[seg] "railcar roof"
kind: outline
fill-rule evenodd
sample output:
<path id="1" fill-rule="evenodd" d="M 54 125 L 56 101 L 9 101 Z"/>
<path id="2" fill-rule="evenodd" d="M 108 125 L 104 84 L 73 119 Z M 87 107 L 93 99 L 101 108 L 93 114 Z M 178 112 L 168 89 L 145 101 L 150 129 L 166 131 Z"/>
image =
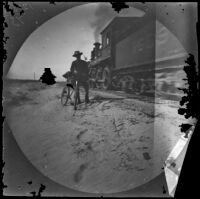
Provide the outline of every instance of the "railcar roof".
<path id="1" fill-rule="evenodd" d="M 114 18 L 106 24 L 104 28 L 100 33 L 101 34 L 103 34 L 108 28 L 121 20 L 128 21 L 132 20 L 133 24 L 134 22 L 136 26 L 136 28 L 138 28 L 143 25 L 145 24 L 145 22 L 149 21 L 152 19 L 145 17 L 116 17 Z"/>

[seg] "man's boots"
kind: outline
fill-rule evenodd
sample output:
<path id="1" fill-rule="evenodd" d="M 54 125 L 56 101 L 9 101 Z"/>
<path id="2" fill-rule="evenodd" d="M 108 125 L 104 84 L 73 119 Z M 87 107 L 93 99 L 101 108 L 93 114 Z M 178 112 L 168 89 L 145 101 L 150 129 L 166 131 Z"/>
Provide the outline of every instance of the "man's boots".
<path id="1" fill-rule="evenodd" d="M 77 104 L 81 104 L 80 95 L 80 93 L 78 93 L 78 98 L 77 96 L 78 100 L 77 98 Z"/>
<path id="2" fill-rule="evenodd" d="M 89 103 L 90 101 L 87 93 L 85 96 L 85 103 Z"/>

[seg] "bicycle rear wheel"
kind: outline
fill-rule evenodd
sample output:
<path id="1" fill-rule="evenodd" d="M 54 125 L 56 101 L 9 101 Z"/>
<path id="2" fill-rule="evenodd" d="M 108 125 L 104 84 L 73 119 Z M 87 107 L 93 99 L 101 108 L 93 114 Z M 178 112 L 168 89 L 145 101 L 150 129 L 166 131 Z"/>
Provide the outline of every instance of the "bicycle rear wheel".
<path id="1" fill-rule="evenodd" d="M 67 86 L 65 86 L 62 91 L 61 96 L 61 104 L 64 106 L 66 106 L 68 101 L 73 99 L 70 97 L 72 97 L 73 89 L 71 87 Z"/>

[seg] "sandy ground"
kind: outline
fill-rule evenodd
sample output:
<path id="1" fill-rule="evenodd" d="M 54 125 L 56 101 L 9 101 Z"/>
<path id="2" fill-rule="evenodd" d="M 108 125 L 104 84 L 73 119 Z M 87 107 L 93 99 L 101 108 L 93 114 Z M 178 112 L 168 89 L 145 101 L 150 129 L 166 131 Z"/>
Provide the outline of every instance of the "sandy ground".
<path id="1" fill-rule="evenodd" d="M 90 91 L 90 98 L 91 102 L 87 105 L 83 103 L 78 106 L 78 110 L 74 111 L 71 105 L 63 107 L 60 101 L 60 96 L 63 84 L 58 84 L 46 87 L 37 82 L 18 83 L 8 83 L 4 92 L 4 111 L 8 122 L 15 138 L 20 147 L 26 156 L 34 166 L 46 176 L 55 181 L 63 185 L 82 191 L 96 193 L 113 193 L 128 190 L 143 184 L 154 178 L 162 172 L 163 164 L 173 147 L 181 135 L 180 130 L 178 126 L 184 121 L 183 117 L 177 114 L 178 102 L 156 99 L 156 104 L 154 101 L 147 98 L 125 94 L 119 92 L 109 91 L 105 92 L 99 91 Z M 83 91 L 80 97 L 84 100 Z"/>

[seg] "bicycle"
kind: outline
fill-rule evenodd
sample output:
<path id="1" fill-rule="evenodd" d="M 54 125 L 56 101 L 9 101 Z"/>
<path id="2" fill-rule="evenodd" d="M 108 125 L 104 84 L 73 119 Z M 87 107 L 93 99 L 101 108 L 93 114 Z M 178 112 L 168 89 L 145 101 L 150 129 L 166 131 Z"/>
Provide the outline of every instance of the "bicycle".
<path id="1" fill-rule="evenodd" d="M 77 110 L 78 95 L 77 82 L 76 78 L 73 76 L 71 76 L 68 74 L 67 78 L 65 74 L 62 76 L 68 79 L 67 80 L 66 84 L 63 89 L 61 95 L 61 104 L 65 107 L 70 99 L 70 102 L 72 102 L 72 96 L 74 93 L 74 101 L 73 106 L 74 104 L 74 110 Z"/>

